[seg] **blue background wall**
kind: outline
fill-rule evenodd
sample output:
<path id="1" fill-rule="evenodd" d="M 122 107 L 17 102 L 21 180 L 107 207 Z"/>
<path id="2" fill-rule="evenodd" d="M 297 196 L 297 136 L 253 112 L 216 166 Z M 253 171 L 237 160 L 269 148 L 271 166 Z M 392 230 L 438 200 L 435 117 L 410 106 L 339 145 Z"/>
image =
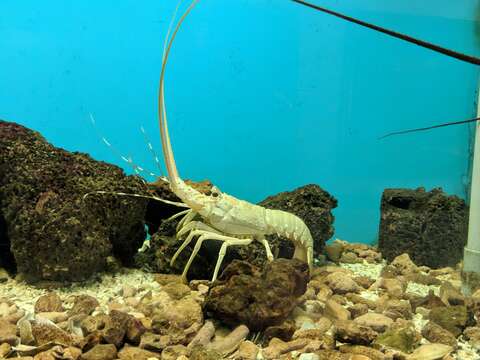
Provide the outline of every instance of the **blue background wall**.
<path id="1" fill-rule="evenodd" d="M 210 179 L 225 191 L 251 201 L 259 201 L 268 195 L 309 183 L 317 183 L 339 199 L 339 208 L 335 211 L 337 236 L 350 241 L 370 242 L 375 240 L 378 225 L 380 196 L 385 187 L 442 187 L 448 192 L 464 196 L 468 175 L 470 128 L 466 126 L 448 128 L 378 141 L 377 137 L 389 131 L 474 117 L 478 72 L 477 68 L 299 6 L 287 0 L 201 0 L 177 38 L 168 70 L 166 89 L 172 139 L 181 175 L 187 178 Z M 90 153 L 95 158 L 125 165 L 100 142 L 88 121 L 88 112 L 93 113 L 100 129 L 119 150 L 147 167 L 155 167 L 138 128 L 143 124 L 160 152 L 156 113 L 157 89 L 162 43 L 176 1 L 169 0 L 105 0 L 101 1 L 27 0 L 0 0 L 0 118 L 22 123 L 41 132 L 57 146 Z M 480 54 L 476 23 L 479 2 L 471 0 L 429 0 L 421 1 L 341 0 L 316 2 L 390 28 L 474 55 Z"/>

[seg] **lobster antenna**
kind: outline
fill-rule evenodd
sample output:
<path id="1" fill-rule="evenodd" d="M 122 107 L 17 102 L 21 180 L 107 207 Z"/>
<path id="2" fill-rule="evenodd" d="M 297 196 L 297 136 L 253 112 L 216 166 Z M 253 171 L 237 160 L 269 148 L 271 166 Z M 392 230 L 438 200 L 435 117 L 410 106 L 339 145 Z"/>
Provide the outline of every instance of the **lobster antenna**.
<path id="1" fill-rule="evenodd" d="M 175 180 L 178 179 L 178 173 L 173 155 L 173 153 L 169 136 L 167 119 L 166 115 L 164 95 L 164 83 L 165 71 L 168 58 L 173 42 L 181 25 L 187 16 L 199 0 L 193 0 L 192 2 L 178 22 L 172 34 L 163 57 L 162 67 L 160 77 L 158 104 L 160 132 L 164 157 L 171 186 L 175 186 Z"/>
<path id="2" fill-rule="evenodd" d="M 136 164 L 133 160 L 131 156 L 126 157 L 119 152 L 108 140 L 101 132 L 98 128 L 94 117 L 90 112 L 89 114 L 90 120 L 96 132 L 98 137 L 102 140 L 102 142 L 110 148 L 113 153 L 129 165 L 137 175 L 144 174 L 156 178 L 158 177 L 158 175 Z"/>
<path id="3" fill-rule="evenodd" d="M 378 140 L 380 140 L 391 136 L 404 134 L 423 131 L 444 127 L 469 123 L 480 121 L 480 118 L 473 118 L 473 119 L 458 121 L 439 124 L 426 127 L 411 129 L 399 131 L 388 133 L 378 138 Z"/>

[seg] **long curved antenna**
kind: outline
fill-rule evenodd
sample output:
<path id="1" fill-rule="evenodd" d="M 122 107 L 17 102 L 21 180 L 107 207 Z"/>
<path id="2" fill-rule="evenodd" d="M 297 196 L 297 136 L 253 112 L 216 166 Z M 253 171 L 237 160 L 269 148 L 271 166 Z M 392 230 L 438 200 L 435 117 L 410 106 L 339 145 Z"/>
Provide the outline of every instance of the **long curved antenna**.
<path id="1" fill-rule="evenodd" d="M 290 0 L 296 3 L 322 12 L 329 14 L 342 19 L 374 30 L 385 34 L 417 45 L 456 59 L 476 65 L 480 65 L 480 58 L 465 54 L 434 44 L 397 32 L 348 16 L 308 2 L 303 0 Z"/>
<path id="2" fill-rule="evenodd" d="M 399 131 L 388 133 L 378 138 L 378 140 L 380 140 L 391 136 L 404 134 L 423 131 L 444 127 L 469 123 L 480 121 L 480 118 L 473 118 L 473 119 L 458 121 L 439 124 L 426 127 L 411 129 Z"/>
<path id="3" fill-rule="evenodd" d="M 162 144 L 162 148 L 169 178 L 171 186 L 174 187 L 177 179 L 178 179 L 178 173 L 173 155 L 168 129 L 168 125 L 166 115 L 164 95 L 164 83 L 165 71 L 168 58 L 173 42 L 181 25 L 187 16 L 199 0 L 193 0 L 192 2 L 180 19 L 171 37 L 165 52 L 162 64 L 162 68 L 160 76 L 159 93 L 158 101 L 159 103 L 159 117 L 160 133 Z"/>

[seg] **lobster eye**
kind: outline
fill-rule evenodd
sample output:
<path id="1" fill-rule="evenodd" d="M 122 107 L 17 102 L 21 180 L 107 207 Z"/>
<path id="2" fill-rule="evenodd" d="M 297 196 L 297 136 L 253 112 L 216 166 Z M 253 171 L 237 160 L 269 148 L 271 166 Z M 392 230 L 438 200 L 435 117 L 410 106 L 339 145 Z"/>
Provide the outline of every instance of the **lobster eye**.
<path id="1" fill-rule="evenodd" d="M 211 196 L 212 194 L 213 193 L 209 190 L 205 193 L 207 196 Z"/>
<path id="2" fill-rule="evenodd" d="M 214 197 L 218 197 L 220 195 L 216 192 L 212 192 L 212 196 Z"/>

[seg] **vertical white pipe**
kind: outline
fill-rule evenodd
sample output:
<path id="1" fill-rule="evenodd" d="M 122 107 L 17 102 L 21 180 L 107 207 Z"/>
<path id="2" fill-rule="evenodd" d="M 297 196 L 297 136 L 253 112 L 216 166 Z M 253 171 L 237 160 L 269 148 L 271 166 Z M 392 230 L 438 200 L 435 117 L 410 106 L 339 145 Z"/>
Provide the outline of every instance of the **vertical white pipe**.
<path id="1" fill-rule="evenodd" d="M 467 245 L 464 250 L 463 268 L 464 280 L 463 288 L 465 293 L 469 293 L 479 284 L 476 284 L 480 278 L 480 122 L 476 122 L 475 141 L 473 159 L 470 200 L 470 207 Z M 477 117 L 480 117 L 480 92 L 479 90 L 477 104 Z"/>

